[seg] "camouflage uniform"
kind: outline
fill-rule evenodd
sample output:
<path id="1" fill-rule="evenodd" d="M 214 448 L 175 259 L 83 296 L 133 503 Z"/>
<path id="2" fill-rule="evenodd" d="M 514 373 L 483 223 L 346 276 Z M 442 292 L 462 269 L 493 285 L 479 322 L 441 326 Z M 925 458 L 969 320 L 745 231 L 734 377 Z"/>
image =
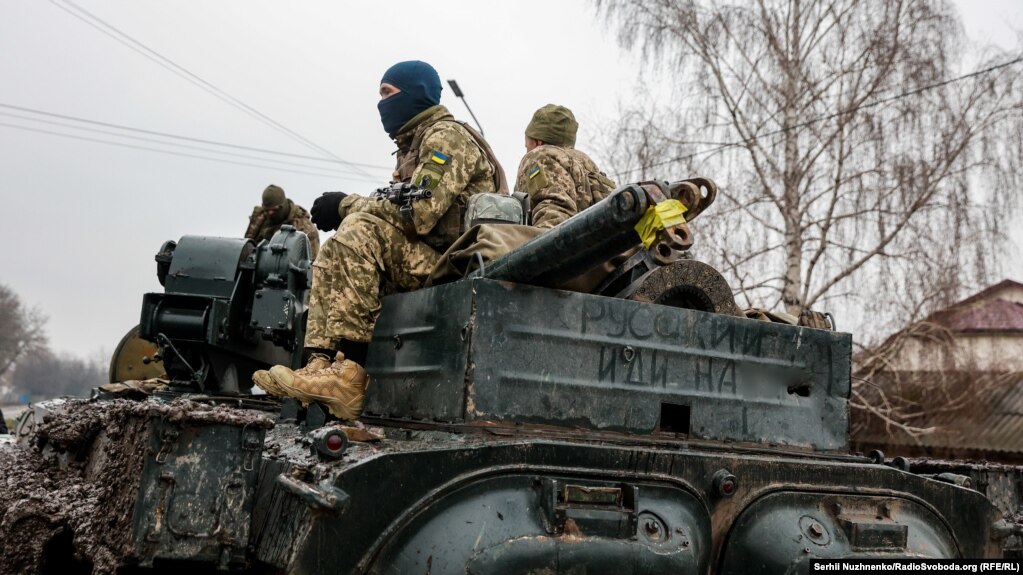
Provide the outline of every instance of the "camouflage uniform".
<path id="1" fill-rule="evenodd" d="M 559 146 L 544 144 L 533 149 L 522 158 L 516 180 L 515 191 L 528 193 L 532 203 L 531 218 L 532 226 L 540 228 L 551 228 L 603 199 L 614 189 L 615 183 L 604 175 L 588 155 L 569 146 Z"/>
<path id="2" fill-rule="evenodd" d="M 326 241 L 314 264 L 314 284 L 311 290 L 305 344 L 307 348 L 335 349 L 341 339 L 368 343 L 381 307 L 380 299 L 383 294 L 420 288 L 446 248 L 458 237 L 466 203 L 471 194 L 496 191 L 503 176 L 468 130 L 454 119 L 444 106 L 435 105 L 418 114 L 405 124 L 395 139 L 399 147 L 395 177 L 398 181 L 409 181 L 433 190 L 433 198 L 415 203 L 411 222 L 405 222 L 396 206 L 383 199 L 352 195 L 343 199 L 338 210 L 343 219 L 339 230 Z"/>
<path id="3" fill-rule="evenodd" d="M 305 209 L 289 200 L 287 200 L 288 215 L 279 223 L 272 223 L 265 213 L 263 207 L 258 205 L 253 208 L 248 227 L 243 237 L 251 239 L 258 244 L 263 240 L 269 240 L 279 230 L 282 225 L 292 225 L 299 231 L 305 233 L 308 238 L 311 249 L 311 256 L 315 258 L 319 250 L 319 239 L 318 232 L 311 222 L 309 214 Z"/>
<path id="4" fill-rule="evenodd" d="M 574 148 L 578 126 L 573 113 L 564 106 L 549 104 L 537 109 L 525 130 L 526 137 L 542 143 L 529 151 L 521 160 L 516 180 L 515 191 L 526 193 L 530 196 L 532 206 L 531 219 L 533 227 L 544 229 L 551 228 L 601 200 L 613 190 L 615 185 L 586 154 Z"/>

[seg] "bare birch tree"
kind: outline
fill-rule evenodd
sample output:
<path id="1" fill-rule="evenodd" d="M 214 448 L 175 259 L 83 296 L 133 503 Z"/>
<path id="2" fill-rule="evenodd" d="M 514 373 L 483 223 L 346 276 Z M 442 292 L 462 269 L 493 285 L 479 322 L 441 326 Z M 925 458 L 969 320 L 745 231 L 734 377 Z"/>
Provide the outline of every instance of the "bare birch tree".
<path id="1" fill-rule="evenodd" d="M 699 174 L 715 178 L 721 187 L 718 204 L 699 219 L 697 255 L 725 272 L 745 305 L 783 309 L 797 316 L 805 307 L 839 307 L 847 328 L 902 326 L 997 274 L 1006 226 L 1016 207 L 1023 159 L 1020 57 L 992 51 L 979 55 L 972 72 L 964 68 L 965 48 L 957 13 L 943 1 L 769 0 L 706 3 L 689 0 L 598 0 L 599 9 L 616 28 L 624 46 L 638 50 L 668 92 L 647 91 L 648 97 L 624 111 L 610 135 L 614 144 L 609 163 L 620 181 Z"/>
<path id="2" fill-rule="evenodd" d="M 18 296 L 5 285 L 0 284 L 0 392 L 2 392 L 4 382 L 8 380 L 14 366 L 29 353 L 46 347 L 46 339 L 44 331 L 46 318 L 37 310 L 25 307 Z"/>

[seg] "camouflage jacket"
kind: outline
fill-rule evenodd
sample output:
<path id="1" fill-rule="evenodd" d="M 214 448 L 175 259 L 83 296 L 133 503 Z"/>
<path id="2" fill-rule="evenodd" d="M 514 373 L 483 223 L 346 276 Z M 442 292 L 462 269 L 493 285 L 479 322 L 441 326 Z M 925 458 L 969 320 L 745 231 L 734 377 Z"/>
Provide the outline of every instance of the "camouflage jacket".
<path id="1" fill-rule="evenodd" d="M 516 180 L 515 191 L 528 193 L 531 199 L 531 222 L 534 227 L 551 228 L 606 197 L 615 188 L 615 183 L 607 177 L 585 153 L 570 147 L 563 147 L 546 144 L 532 149 L 521 160 Z"/>
<path id="2" fill-rule="evenodd" d="M 485 152 L 465 127 L 457 122 L 444 106 L 436 105 L 417 115 L 404 126 L 395 141 L 399 146 L 396 171 L 393 175 L 396 181 L 408 181 L 433 190 L 433 198 L 414 203 L 412 219 L 415 233 L 422 241 L 440 251 L 444 250 L 459 237 L 466 204 L 470 196 L 482 192 L 493 192 L 497 190 L 500 171 L 488 159 Z M 342 201 L 339 211 L 342 217 L 349 213 L 358 212 L 371 213 L 403 229 L 407 227 L 395 205 L 381 199 L 350 195 Z"/>
<path id="3" fill-rule="evenodd" d="M 271 223 L 264 212 L 262 206 L 255 206 L 250 217 L 249 225 L 243 237 L 251 239 L 257 244 L 263 240 L 268 240 L 285 224 L 294 226 L 297 230 L 307 234 L 311 248 L 311 257 L 315 259 L 319 246 L 319 239 L 317 230 L 311 222 L 309 214 L 304 208 L 288 200 L 289 213 L 283 222 L 276 224 Z"/>

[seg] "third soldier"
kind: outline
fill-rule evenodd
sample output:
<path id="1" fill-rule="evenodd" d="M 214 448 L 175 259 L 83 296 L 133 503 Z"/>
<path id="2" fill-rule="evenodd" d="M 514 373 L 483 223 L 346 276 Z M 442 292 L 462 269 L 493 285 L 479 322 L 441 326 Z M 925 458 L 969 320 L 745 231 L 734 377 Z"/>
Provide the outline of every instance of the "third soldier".
<path id="1" fill-rule="evenodd" d="M 529 193 L 532 205 L 531 214 L 532 226 L 539 228 L 551 228 L 606 197 L 614 188 L 615 184 L 600 170 L 589 156 L 574 148 L 578 124 L 571 110 L 563 106 L 549 104 L 536 111 L 525 131 L 526 155 L 521 159 L 514 191 Z"/>
<path id="2" fill-rule="evenodd" d="M 254 208 L 244 237 L 252 240 L 257 244 L 264 240 L 268 240 L 285 224 L 294 226 L 296 230 L 306 234 L 310 243 L 311 257 L 315 258 L 319 248 L 319 239 L 317 230 L 311 223 L 309 213 L 303 208 L 287 198 L 282 187 L 271 184 L 263 191 L 261 204 Z"/>

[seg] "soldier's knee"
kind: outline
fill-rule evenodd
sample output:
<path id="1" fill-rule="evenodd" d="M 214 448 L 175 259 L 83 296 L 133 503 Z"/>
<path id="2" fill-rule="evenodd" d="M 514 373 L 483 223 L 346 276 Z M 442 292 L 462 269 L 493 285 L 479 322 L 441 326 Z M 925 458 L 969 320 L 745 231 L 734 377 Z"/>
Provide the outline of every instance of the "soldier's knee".
<path id="1" fill-rule="evenodd" d="M 362 252 L 367 249 L 375 253 L 388 242 L 393 226 L 386 221 L 374 215 L 361 212 L 356 212 L 346 216 L 338 230 L 332 238 L 348 248 Z"/>

